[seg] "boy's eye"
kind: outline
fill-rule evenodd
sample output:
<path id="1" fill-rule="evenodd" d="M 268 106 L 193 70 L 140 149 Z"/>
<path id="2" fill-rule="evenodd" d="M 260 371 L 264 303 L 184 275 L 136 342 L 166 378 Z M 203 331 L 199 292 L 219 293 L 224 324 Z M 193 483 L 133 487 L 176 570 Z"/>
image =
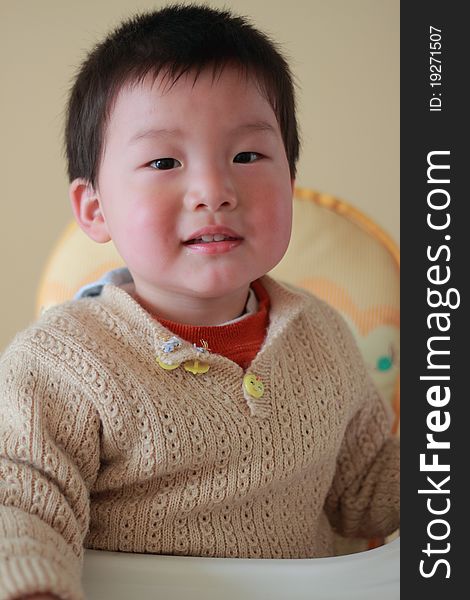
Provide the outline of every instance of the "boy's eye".
<path id="1" fill-rule="evenodd" d="M 261 156 L 260 154 L 255 152 L 248 151 L 246 152 L 242 152 L 237 154 L 234 158 L 234 162 L 237 163 L 249 163 L 257 161 Z"/>
<path id="2" fill-rule="evenodd" d="M 148 165 L 154 169 L 161 170 L 169 170 L 183 165 L 177 159 L 171 158 L 161 158 L 153 161 Z"/>

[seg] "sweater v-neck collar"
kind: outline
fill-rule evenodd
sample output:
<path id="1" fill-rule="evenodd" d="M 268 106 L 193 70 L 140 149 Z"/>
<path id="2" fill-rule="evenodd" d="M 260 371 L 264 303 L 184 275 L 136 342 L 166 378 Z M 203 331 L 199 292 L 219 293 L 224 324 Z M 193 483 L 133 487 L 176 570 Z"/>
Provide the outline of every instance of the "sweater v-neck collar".
<path id="1" fill-rule="evenodd" d="M 125 290 L 112 284 L 106 284 L 98 300 L 104 304 L 110 311 L 118 316 L 132 334 L 139 337 L 142 342 L 152 346 L 157 359 L 168 359 L 163 350 L 163 344 L 175 334 L 154 318 Z M 254 361 L 258 361 L 263 353 L 277 339 L 308 303 L 309 294 L 302 290 L 289 287 L 276 281 L 266 274 L 259 281 L 268 294 L 270 302 L 269 324 L 264 342 Z M 195 360 L 201 358 L 200 350 L 191 343 L 183 340 L 181 346 L 172 353 L 172 360 L 179 361 Z M 220 360 L 226 361 L 226 358 L 213 353 L 207 352 L 203 360 L 211 364 Z"/>

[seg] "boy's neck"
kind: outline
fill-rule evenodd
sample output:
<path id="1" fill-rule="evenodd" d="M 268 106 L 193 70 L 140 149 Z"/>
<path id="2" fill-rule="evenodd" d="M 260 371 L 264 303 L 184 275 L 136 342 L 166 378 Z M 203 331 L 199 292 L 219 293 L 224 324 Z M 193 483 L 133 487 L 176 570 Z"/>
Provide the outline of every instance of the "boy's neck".
<path id="1" fill-rule="evenodd" d="M 230 294 L 215 298 L 201 298 L 179 294 L 168 293 L 160 290 L 147 293 L 145 289 L 136 285 L 132 293 L 136 301 L 148 312 L 154 317 L 185 324 L 199 326 L 208 326 L 219 325 L 235 319 L 243 314 L 249 293 L 249 284 Z"/>

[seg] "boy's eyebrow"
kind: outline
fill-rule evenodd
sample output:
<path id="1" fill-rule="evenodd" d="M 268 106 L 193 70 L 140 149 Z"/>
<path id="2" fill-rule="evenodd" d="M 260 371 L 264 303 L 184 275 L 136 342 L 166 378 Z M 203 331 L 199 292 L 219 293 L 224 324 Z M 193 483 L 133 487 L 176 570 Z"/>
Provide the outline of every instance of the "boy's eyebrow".
<path id="1" fill-rule="evenodd" d="M 243 124 L 235 128 L 234 131 L 264 131 L 276 134 L 276 130 L 271 124 L 266 121 L 257 121 L 254 122 Z"/>
<path id="2" fill-rule="evenodd" d="M 129 143 L 132 144 L 139 141 L 143 139 L 163 137 L 173 137 L 182 134 L 181 130 L 177 129 L 160 129 L 150 128 L 138 132 L 130 138 Z"/>
<path id="3" fill-rule="evenodd" d="M 130 138 L 129 143 L 132 144 L 144 139 L 149 139 L 163 137 L 174 137 L 183 135 L 183 132 L 179 129 L 166 129 L 164 128 L 160 129 L 150 128 L 138 132 Z M 276 130 L 271 124 L 266 121 L 256 121 L 249 123 L 241 124 L 233 129 L 233 133 L 237 132 L 252 131 L 268 132 L 276 135 Z"/>

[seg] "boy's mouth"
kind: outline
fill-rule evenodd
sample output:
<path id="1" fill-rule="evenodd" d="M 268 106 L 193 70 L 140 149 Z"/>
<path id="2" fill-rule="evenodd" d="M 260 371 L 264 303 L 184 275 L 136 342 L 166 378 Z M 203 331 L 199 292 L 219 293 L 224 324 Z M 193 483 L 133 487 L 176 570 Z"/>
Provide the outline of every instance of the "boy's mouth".
<path id="1" fill-rule="evenodd" d="M 234 231 L 228 228 L 219 226 L 208 226 L 192 233 L 183 243 L 191 254 L 212 255 L 218 255 L 230 252 L 239 246 L 244 239 Z"/>
<path id="2" fill-rule="evenodd" d="M 204 244 L 217 243 L 229 241 L 240 241 L 243 239 L 237 233 L 225 227 L 214 226 L 210 226 L 199 230 L 190 235 L 188 239 L 183 242 L 184 245 Z"/>
<path id="3" fill-rule="evenodd" d="M 187 245 L 203 243 L 207 243 L 227 241 L 234 241 L 240 239 L 240 238 L 230 236 L 226 236 L 222 234 L 218 234 L 212 235 L 207 234 L 200 237 L 191 239 L 183 243 Z"/>

